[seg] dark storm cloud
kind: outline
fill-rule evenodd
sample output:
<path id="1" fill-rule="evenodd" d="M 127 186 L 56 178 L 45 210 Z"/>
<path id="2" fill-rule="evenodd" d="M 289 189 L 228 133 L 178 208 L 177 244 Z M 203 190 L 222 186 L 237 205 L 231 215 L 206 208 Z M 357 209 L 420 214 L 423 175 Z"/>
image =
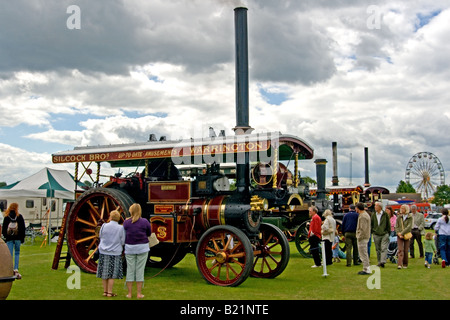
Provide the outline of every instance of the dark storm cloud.
<path id="1" fill-rule="evenodd" d="M 195 13 L 194 9 L 180 4 L 180 11 L 166 12 L 170 7 L 166 9 L 147 7 L 124 1 L 21 1 L 7 1 L 0 12 L 0 72 L 31 71 L 45 72 L 50 70 L 77 69 L 84 73 L 101 72 L 108 74 L 126 74 L 132 66 L 161 61 L 188 66 L 192 69 L 209 67 L 230 59 L 232 51 L 226 52 L 218 43 L 224 42 L 220 32 L 210 36 L 206 31 L 210 16 L 201 15 L 205 12 Z M 71 19 L 72 13 L 67 13 L 67 8 L 71 5 L 77 5 L 80 9 L 80 29 L 68 29 L 66 20 Z M 222 27 L 224 19 L 216 18 L 217 28 Z M 144 8 L 148 12 L 143 12 L 139 8 Z M 182 23 L 187 21 L 192 21 L 187 25 Z"/>
<path id="2" fill-rule="evenodd" d="M 0 44 L 2 49 L 0 53 L 0 67 L 2 72 L 27 71 L 37 71 L 42 72 L 65 69 L 78 69 L 84 72 L 100 71 L 108 73 L 115 72 L 124 72 L 127 64 L 137 58 L 132 53 L 135 46 L 130 36 L 137 23 L 124 8 L 120 1 L 109 1 L 107 6 L 96 1 L 23 1 L 9 1 L 4 3 L 0 15 Z M 67 8 L 73 4 L 79 5 L 81 12 L 81 30 L 71 30 L 67 28 L 67 20 L 71 16 L 67 12 Z"/>
<path id="3" fill-rule="evenodd" d="M 4 78 L 17 71 L 45 72 L 77 69 L 83 73 L 127 74 L 133 67 L 151 63 L 162 62 L 183 66 L 189 73 L 206 73 L 222 68 L 224 64 L 234 63 L 234 44 L 233 7 L 237 1 L 224 1 L 214 2 L 194 1 L 195 5 L 181 1 L 157 2 L 115 1 L 58 1 L 54 0 L 40 1 L 19 0 L 4 2 L 0 14 L 0 75 Z M 306 17 L 284 14 L 282 21 L 278 17 L 279 10 L 267 10 L 256 3 L 249 3 L 251 76 L 258 81 L 275 81 L 308 83 L 325 80 L 334 73 L 334 65 L 327 46 L 328 39 L 320 34 Z M 66 24 L 73 14 L 66 11 L 71 4 L 80 7 L 80 29 L 69 29 Z"/>

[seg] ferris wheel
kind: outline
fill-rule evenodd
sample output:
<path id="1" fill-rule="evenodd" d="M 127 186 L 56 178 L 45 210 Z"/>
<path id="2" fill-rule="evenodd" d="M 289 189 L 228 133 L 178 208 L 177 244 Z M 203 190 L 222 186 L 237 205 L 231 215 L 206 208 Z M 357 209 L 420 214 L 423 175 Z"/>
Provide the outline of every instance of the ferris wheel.
<path id="1" fill-rule="evenodd" d="M 438 157 L 432 153 L 428 152 L 418 152 L 409 161 L 406 167 L 405 177 L 405 181 L 413 186 L 419 194 L 420 192 L 423 198 L 427 199 L 433 195 L 436 190 L 436 187 L 445 184 L 445 175 L 444 168 Z"/>

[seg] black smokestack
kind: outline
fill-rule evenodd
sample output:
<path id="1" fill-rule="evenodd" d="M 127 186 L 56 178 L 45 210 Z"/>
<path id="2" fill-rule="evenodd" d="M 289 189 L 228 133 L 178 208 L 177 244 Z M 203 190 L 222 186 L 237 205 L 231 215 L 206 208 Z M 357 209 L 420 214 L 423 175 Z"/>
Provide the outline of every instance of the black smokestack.
<path id="1" fill-rule="evenodd" d="M 333 168 L 332 185 L 334 186 L 338 186 L 339 184 L 338 173 L 337 154 L 337 142 L 332 142 L 332 148 L 333 164 Z M 339 197 L 337 193 L 333 193 L 333 211 L 338 213 L 339 209 Z"/>
<path id="2" fill-rule="evenodd" d="M 318 201 L 319 199 L 321 200 L 326 198 L 326 168 L 327 160 L 325 159 L 317 159 L 316 161 L 315 159 L 316 169 L 317 189 L 317 197 Z"/>
<path id="3" fill-rule="evenodd" d="M 244 142 L 245 139 L 243 135 L 247 133 L 248 135 L 253 130 L 249 125 L 249 93 L 248 58 L 248 42 L 247 19 L 247 8 L 242 7 L 234 8 L 235 14 L 235 25 L 236 79 L 236 126 L 234 130 L 240 142 Z M 237 157 L 236 168 L 236 187 L 239 193 L 248 193 L 250 185 L 250 164 L 248 151 Z"/>
<path id="4" fill-rule="evenodd" d="M 236 81 L 236 126 L 235 128 L 236 134 L 241 134 L 246 132 L 250 129 L 249 122 L 249 84 L 248 61 L 248 40 L 247 17 L 247 8 L 243 7 L 234 8 L 235 14 L 235 37 Z"/>
<path id="5" fill-rule="evenodd" d="M 328 206 L 327 207 L 326 192 L 326 168 L 327 160 L 325 159 L 319 159 L 315 160 L 316 167 L 317 185 L 317 193 L 316 197 L 315 204 L 319 211 L 319 213 L 322 213 Z"/>
<path id="6" fill-rule="evenodd" d="M 338 182 L 339 182 L 338 178 L 338 174 L 337 155 L 337 142 L 332 142 L 332 146 L 333 162 L 333 170 L 332 185 L 334 186 L 338 186 Z"/>
<path id="7" fill-rule="evenodd" d="M 368 151 L 368 147 L 366 147 L 364 148 L 365 162 L 365 180 L 364 187 L 370 187 L 369 176 L 369 160 Z"/>

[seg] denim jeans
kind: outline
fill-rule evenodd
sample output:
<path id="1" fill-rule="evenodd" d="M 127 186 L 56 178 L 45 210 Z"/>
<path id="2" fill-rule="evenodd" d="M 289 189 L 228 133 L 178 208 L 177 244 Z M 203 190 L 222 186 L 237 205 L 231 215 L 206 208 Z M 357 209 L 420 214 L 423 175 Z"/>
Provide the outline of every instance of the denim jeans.
<path id="1" fill-rule="evenodd" d="M 430 265 L 432 264 L 433 252 L 425 252 L 425 261 Z"/>
<path id="2" fill-rule="evenodd" d="M 447 265 L 449 265 L 450 251 L 450 235 L 439 235 L 439 243 L 440 253 L 442 260 L 445 260 Z"/>
<path id="3" fill-rule="evenodd" d="M 18 270 L 19 266 L 19 261 L 20 251 L 21 241 L 19 240 L 9 240 L 11 241 L 7 241 L 6 243 L 11 255 L 11 257 L 14 257 L 14 270 Z M 14 255 L 13 253 L 14 250 Z"/>

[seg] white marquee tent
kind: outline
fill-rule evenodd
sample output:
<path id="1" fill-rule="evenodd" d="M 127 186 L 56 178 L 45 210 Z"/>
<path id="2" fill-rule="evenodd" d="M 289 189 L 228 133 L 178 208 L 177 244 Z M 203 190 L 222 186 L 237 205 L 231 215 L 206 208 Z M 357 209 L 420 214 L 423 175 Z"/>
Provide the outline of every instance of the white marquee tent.
<path id="1" fill-rule="evenodd" d="M 47 168 L 43 168 L 42 170 L 24 179 L 7 186 L 0 188 L 0 198 L 35 197 L 45 198 L 43 197 L 73 200 L 74 198 L 75 183 L 73 176 L 69 174 L 66 170 L 58 170 Z M 83 184 L 79 184 L 80 187 Z"/>
<path id="2" fill-rule="evenodd" d="M 64 212 L 64 202 L 75 199 L 75 182 L 73 177 L 67 170 L 59 170 L 47 168 L 43 168 L 42 170 L 24 179 L 4 187 L 0 188 L 0 202 L 5 210 L 11 203 L 15 202 L 19 204 L 19 211 L 24 217 L 27 226 L 29 223 L 40 224 L 55 227 L 60 226 Z M 77 189 L 80 189 L 84 184 L 78 183 Z"/>

